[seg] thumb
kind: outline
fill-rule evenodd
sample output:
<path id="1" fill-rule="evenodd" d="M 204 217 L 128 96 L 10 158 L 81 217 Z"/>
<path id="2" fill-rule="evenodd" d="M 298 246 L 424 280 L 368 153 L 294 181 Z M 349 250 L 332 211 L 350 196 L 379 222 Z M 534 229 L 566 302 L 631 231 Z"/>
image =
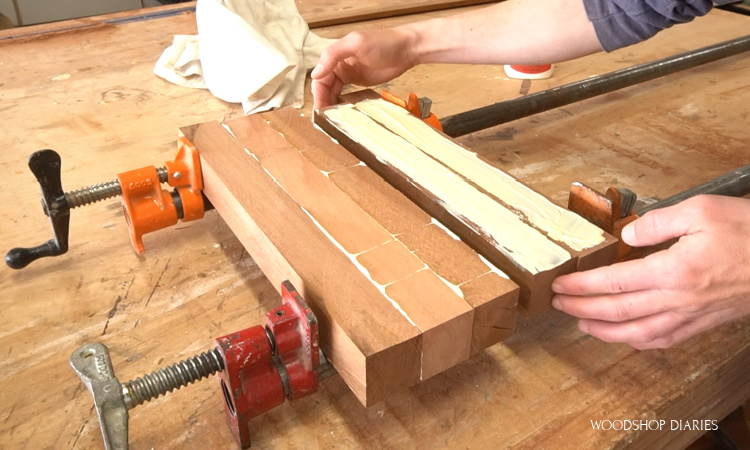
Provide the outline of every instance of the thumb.
<path id="1" fill-rule="evenodd" d="M 335 62 L 332 58 L 328 57 L 327 53 L 328 52 L 324 51 L 310 75 L 312 79 L 317 80 L 324 78 L 330 73 L 332 72 L 335 67 Z"/>
<path id="2" fill-rule="evenodd" d="M 637 219 L 624 227 L 621 234 L 622 240 L 627 244 L 634 247 L 639 247 L 659 244 L 667 241 L 671 239 L 680 237 L 690 233 L 692 222 L 685 217 L 687 216 L 684 205 L 681 203 L 668 207 L 650 211 L 643 216 Z"/>

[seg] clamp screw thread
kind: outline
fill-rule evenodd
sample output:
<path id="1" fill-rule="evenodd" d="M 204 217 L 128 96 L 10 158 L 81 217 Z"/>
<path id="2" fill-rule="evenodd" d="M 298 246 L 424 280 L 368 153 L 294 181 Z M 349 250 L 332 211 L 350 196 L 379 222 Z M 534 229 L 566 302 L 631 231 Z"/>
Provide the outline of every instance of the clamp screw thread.
<path id="1" fill-rule="evenodd" d="M 93 203 L 113 197 L 121 195 L 122 191 L 118 180 L 112 180 L 112 181 L 98 184 L 73 191 L 64 194 L 67 201 L 71 209 L 81 206 Z"/>
<path id="2" fill-rule="evenodd" d="M 113 197 L 118 196 L 122 194 L 122 189 L 118 179 L 94 185 L 69 192 L 64 194 L 70 209 L 90 204 Z M 164 183 L 168 181 L 168 172 L 166 167 L 157 168 L 160 183 Z"/>
<path id="3" fill-rule="evenodd" d="M 122 384 L 124 400 L 127 407 L 131 409 L 145 402 L 209 376 L 224 369 L 223 361 L 220 351 L 216 348 L 188 359 L 127 382 Z"/>

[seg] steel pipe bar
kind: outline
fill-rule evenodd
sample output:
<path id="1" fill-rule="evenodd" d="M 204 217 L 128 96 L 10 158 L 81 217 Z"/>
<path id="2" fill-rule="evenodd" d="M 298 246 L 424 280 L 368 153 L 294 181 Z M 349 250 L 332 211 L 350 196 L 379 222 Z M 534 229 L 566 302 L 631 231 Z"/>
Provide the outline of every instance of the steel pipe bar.
<path id="1" fill-rule="evenodd" d="M 510 100 L 479 108 L 443 118 L 441 122 L 444 133 L 451 137 L 461 136 L 572 103 L 590 98 L 708 63 L 739 54 L 750 50 L 750 35 L 743 37 L 669 57 L 623 69 Z"/>
<path id="2" fill-rule="evenodd" d="M 721 195 L 737 197 L 741 197 L 750 194 L 750 165 L 748 165 L 716 178 L 675 195 L 648 205 L 636 209 L 635 212 L 639 217 L 649 211 L 674 205 L 694 196 L 705 194 Z"/>

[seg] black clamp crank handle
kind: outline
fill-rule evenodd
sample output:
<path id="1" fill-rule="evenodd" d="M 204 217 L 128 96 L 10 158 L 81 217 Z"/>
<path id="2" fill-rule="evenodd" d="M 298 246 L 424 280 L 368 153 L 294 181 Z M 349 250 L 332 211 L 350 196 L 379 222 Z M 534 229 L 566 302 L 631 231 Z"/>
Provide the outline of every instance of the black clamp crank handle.
<path id="1" fill-rule="evenodd" d="M 45 213 L 50 219 L 54 235 L 52 239 L 36 247 L 28 248 L 13 248 L 6 255 L 5 259 L 8 266 L 14 269 L 21 269 L 37 259 L 44 257 L 57 256 L 66 253 L 68 249 L 68 244 L 70 213 L 70 209 L 61 185 L 61 159 L 58 153 L 53 150 L 46 149 L 35 152 L 30 156 L 28 165 L 40 185 L 42 193 L 42 204 Z"/>

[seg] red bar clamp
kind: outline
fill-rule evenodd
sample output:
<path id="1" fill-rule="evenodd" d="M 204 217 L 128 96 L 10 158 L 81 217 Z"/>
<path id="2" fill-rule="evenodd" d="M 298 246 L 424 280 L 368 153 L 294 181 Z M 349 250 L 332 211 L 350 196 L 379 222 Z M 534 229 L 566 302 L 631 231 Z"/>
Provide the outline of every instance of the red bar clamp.
<path id="1" fill-rule="evenodd" d="M 226 417 L 237 442 L 243 449 L 250 446 L 249 420 L 284 403 L 285 399 L 294 400 L 317 392 L 319 380 L 335 373 L 318 348 L 318 324 L 314 314 L 288 280 L 282 284 L 282 306 L 267 313 L 266 326 L 255 326 L 217 339 L 215 348 L 173 365 L 124 383 L 116 379 L 107 347 L 100 343 L 84 344 L 71 354 L 70 364 L 92 394 L 106 448 L 128 449 L 128 410 L 157 397 L 219 372 L 221 387 L 224 395 Z"/>
<path id="2" fill-rule="evenodd" d="M 265 327 L 259 325 L 216 339 L 217 347 L 224 361 L 224 369 L 220 375 L 221 385 L 225 400 L 225 412 L 230 428 L 242 449 L 250 446 L 248 423 L 252 418 L 284 403 L 285 399 L 293 400 L 307 396 L 317 391 L 320 359 L 318 344 L 318 325 L 314 314 L 291 284 L 286 280 L 282 285 L 282 306 L 268 313 Z"/>

